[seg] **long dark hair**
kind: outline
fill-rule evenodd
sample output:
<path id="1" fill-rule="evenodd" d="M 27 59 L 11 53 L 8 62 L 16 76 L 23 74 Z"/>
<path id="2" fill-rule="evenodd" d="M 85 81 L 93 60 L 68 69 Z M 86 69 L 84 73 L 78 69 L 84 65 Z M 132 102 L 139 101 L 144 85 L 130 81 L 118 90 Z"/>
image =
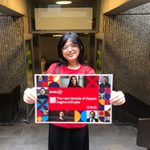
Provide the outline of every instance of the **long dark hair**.
<path id="1" fill-rule="evenodd" d="M 69 82 L 68 87 L 80 87 L 78 83 L 77 77 L 75 76 L 71 76 Z M 76 80 L 76 84 L 75 86 L 72 82 L 72 78 L 75 78 Z"/>
<path id="2" fill-rule="evenodd" d="M 72 32 L 66 32 L 60 39 L 59 41 L 57 50 L 59 59 L 60 59 L 60 64 L 67 65 L 68 65 L 68 62 L 64 57 L 62 53 L 62 49 L 67 41 L 70 40 L 74 43 L 72 44 L 77 44 L 79 46 L 80 52 L 78 58 L 78 62 L 81 64 L 83 64 L 84 47 L 82 43 L 82 42 L 77 34 L 78 33 Z"/>

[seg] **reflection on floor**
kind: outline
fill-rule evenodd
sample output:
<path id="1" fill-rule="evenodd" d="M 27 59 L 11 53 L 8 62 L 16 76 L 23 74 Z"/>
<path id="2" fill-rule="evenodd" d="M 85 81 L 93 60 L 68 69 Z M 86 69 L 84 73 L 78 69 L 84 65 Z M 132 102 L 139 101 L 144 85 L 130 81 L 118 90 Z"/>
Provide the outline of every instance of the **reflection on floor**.
<path id="1" fill-rule="evenodd" d="M 0 126 L 0 150 L 47 150 L 48 127 L 48 124 L 35 124 L 34 122 L 34 118 L 33 116 L 31 121 L 28 125 L 22 121 L 24 119 L 18 119 L 18 121 L 12 126 Z M 137 130 L 134 128 L 130 126 L 117 126 L 113 124 L 111 125 L 89 125 L 90 133 L 90 150 L 146 150 L 146 148 L 138 147 L 136 144 L 136 134 Z"/>

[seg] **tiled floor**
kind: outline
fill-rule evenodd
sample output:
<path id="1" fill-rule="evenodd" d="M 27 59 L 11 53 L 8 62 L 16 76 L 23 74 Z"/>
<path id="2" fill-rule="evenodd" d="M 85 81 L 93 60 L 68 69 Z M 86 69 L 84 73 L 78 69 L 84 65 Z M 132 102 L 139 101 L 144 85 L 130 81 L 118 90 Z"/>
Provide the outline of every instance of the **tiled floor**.
<path id="1" fill-rule="evenodd" d="M 48 124 L 35 124 L 33 118 L 29 124 L 25 123 L 19 119 L 13 126 L 0 126 L 0 150 L 47 150 L 48 128 Z M 138 147 L 136 144 L 136 129 L 130 126 L 117 126 L 113 124 L 111 125 L 91 125 L 89 126 L 90 132 L 90 150 L 146 150 L 146 148 Z"/>
<path id="2" fill-rule="evenodd" d="M 104 125 L 102 126 L 90 126 L 90 150 L 146 150 L 146 148 L 138 147 L 136 144 L 136 135 L 137 131 L 134 127 L 128 126 L 124 126 L 108 125 Z"/>

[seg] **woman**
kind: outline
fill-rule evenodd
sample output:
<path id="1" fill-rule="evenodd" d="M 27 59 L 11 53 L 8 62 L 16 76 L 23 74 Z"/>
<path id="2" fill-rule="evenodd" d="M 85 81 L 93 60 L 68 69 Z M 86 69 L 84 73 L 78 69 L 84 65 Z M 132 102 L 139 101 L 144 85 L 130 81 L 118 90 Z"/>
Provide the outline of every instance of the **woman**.
<path id="1" fill-rule="evenodd" d="M 78 83 L 78 81 L 76 76 L 71 76 L 69 82 L 68 87 L 81 87 Z"/>
<path id="2" fill-rule="evenodd" d="M 67 32 L 61 37 L 59 42 L 58 45 L 58 55 L 61 60 L 60 63 L 55 63 L 51 65 L 47 71 L 47 73 L 55 74 L 59 73 L 60 74 L 95 74 L 95 73 L 94 69 L 88 66 L 83 64 L 84 47 L 80 39 L 76 33 L 72 32 Z M 49 150 L 89 150 L 89 139 L 88 126 L 85 124 L 50 124 L 49 127 L 49 142 L 48 147 L 49 145 Z M 125 99 L 124 95 L 121 91 L 117 92 L 114 91 L 112 94 L 111 103 L 114 105 L 120 105 L 124 103 Z M 29 104 L 34 103 L 36 102 L 35 89 L 33 88 L 31 89 L 26 89 L 24 93 L 24 101 Z"/>

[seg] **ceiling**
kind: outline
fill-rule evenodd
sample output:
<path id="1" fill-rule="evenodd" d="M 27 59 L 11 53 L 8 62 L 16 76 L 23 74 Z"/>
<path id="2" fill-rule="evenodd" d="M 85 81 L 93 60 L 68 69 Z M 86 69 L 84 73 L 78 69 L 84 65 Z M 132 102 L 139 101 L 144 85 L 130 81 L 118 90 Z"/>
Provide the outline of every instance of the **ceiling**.
<path id="1" fill-rule="evenodd" d="M 68 6 L 73 5 L 79 5 L 84 6 L 82 5 L 86 6 L 90 6 L 93 5 L 93 1 L 94 3 L 98 0 L 71 0 L 72 2 L 73 3 Z M 53 4 L 54 5 L 57 0 L 32 0 L 32 2 L 36 5 L 41 5 L 39 6 L 44 5 L 42 6 L 46 5 L 50 5 Z"/>

